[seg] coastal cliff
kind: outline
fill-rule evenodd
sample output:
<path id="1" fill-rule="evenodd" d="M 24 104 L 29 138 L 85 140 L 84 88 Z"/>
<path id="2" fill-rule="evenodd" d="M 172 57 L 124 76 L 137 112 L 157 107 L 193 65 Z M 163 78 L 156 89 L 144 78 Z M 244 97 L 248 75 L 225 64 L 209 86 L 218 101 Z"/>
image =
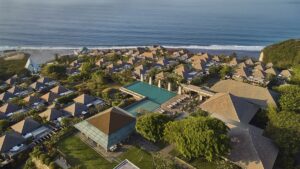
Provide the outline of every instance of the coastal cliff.
<path id="1" fill-rule="evenodd" d="M 300 64 L 300 39 L 292 39 L 285 41 L 268 46 L 263 49 L 260 56 L 259 60 L 261 60 L 266 63 L 271 62 L 277 67 L 282 68 L 286 68 L 291 67 L 291 66 Z"/>

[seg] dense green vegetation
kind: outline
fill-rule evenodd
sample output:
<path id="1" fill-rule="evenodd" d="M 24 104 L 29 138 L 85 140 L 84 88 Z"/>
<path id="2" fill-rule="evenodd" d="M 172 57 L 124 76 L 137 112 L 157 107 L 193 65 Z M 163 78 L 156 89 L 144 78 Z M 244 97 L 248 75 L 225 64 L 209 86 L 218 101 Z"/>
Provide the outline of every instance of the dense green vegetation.
<path id="1" fill-rule="evenodd" d="M 49 64 L 45 66 L 44 66 L 41 71 L 41 74 L 46 77 L 49 77 L 55 79 L 60 79 L 64 77 L 66 77 L 66 66 L 62 65 L 54 64 Z"/>
<path id="2" fill-rule="evenodd" d="M 295 65 L 300 64 L 300 40 L 291 39 L 291 40 L 284 41 L 279 43 L 268 46 L 267 47 L 263 49 L 264 56 L 263 60 L 265 63 L 270 62 L 271 62 L 276 66 L 282 68 L 287 68 L 293 65 Z"/>
<path id="3" fill-rule="evenodd" d="M 174 144 L 175 148 L 182 154 L 182 156 L 188 159 L 203 157 L 207 160 L 211 161 L 221 156 L 224 156 L 229 153 L 230 149 L 229 143 L 230 141 L 229 137 L 227 134 L 229 129 L 223 122 L 217 119 L 208 117 L 203 117 L 200 116 L 196 117 L 191 117 L 180 121 L 176 121 L 167 123 L 164 134 L 165 134 L 165 138 L 169 143 Z"/>
<path id="4" fill-rule="evenodd" d="M 14 60 L 5 60 L 4 58 L 0 57 L 0 80 L 5 80 L 12 76 L 16 74 L 20 74 L 24 72 L 25 68 L 24 68 L 27 61 L 28 57 L 26 57 L 22 59 Z"/>
<path id="5" fill-rule="evenodd" d="M 147 139 L 154 142 L 161 141 L 163 138 L 163 133 L 165 128 L 166 122 L 167 124 L 170 120 L 171 121 L 170 117 L 166 115 L 158 113 L 148 113 L 137 118 L 136 128 L 137 132 Z"/>
<path id="6" fill-rule="evenodd" d="M 267 125 L 266 130 L 267 135 L 274 140 L 279 148 L 279 154 L 277 162 L 279 166 L 283 168 L 290 169 L 295 168 L 295 162 L 297 154 L 300 152 L 300 96 L 300 86 L 292 85 L 286 85 L 277 88 L 281 95 L 279 102 L 279 108 L 277 109 L 270 107 L 267 112 L 268 121 Z"/>

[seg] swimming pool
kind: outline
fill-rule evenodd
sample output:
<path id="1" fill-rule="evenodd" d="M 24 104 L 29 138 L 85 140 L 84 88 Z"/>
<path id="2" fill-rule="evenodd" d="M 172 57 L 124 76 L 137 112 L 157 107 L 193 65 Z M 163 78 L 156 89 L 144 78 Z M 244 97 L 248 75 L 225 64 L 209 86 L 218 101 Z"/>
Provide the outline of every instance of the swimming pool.
<path id="1" fill-rule="evenodd" d="M 147 83 L 139 81 L 124 87 L 125 88 L 146 97 L 150 100 L 160 105 L 164 103 L 173 97 L 176 96 L 176 93 L 168 91 L 168 90 L 161 88 L 158 87 L 153 85 L 150 85 Z"/>
<path id="2" fill-rule="evenodd" d="M 165 103 L 167 101 L 173 97 L 176 96 L 176 93 L 168 91 L 168 90 L 151 85 L 147 83 L 139 81 L 124 87 L 128 90 L 143 96 L 145 96 L 145 98 L 140 101 L 129 106 L 124 109 L 125 110 L 134 116 L 143 111 L 152 112 L 159 108 L 161 104 Z"/>
<path id="3" fill-rule="evenodd" d="M 125 110 L 134 116 L 135 116 L 139 113 L 146 112 L 152 112 L 159 108 L 160 106 L 160 105 L 147 99 L 145 99 L 141 101 L 133 104 L 129 106 L 124 109 Z"/>

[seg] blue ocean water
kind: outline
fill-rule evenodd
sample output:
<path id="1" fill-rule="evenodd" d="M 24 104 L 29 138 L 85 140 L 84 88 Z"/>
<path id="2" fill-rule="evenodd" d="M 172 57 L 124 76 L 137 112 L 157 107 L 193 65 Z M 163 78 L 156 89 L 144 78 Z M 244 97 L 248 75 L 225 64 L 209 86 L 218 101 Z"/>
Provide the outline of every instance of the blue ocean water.
<path id="1" fill-rule="evenodd" d="M 44 47 L 75 47 L 88 46 L 92 47 L 107 46 L 140 46 L 158 44 L 170 46 L 181 46 L 193 48 L 201 48 L 227 50 L 227 49 L 248 50 L 259 50 L 264 46 L 279 41 L 291 38 L 300 38 L 300 0 L 0 0 L 0 49 L 8 49 L 12 47 L 31 47 L 35 48 Z"/>

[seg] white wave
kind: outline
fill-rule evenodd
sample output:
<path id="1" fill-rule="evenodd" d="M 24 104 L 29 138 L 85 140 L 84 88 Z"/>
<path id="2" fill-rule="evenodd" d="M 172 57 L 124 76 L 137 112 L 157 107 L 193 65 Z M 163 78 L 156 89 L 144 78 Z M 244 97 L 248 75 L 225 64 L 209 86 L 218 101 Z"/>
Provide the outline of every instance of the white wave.
<path id="1" fill-rule="evenodd" d="M 263 46 L 248 46 L 232 45 L 213 45 L 207 46 L 191 45 L 187 45 L 185 46 L 164 46 L 167 48 L 178 48 L 191 49 L 195 49 L 212 50 L 232 50 L 249 51 L 260 51 L 265 47 Z"/>
<path id="2" fill-rule="evenodd" d="M 260 51 L 265 47 L 263 46 L 251 46 L 231 45 L 211 45 L 207 46 L 193 45 L 177 45 L 179 46 L 173 45 L 162 45 L 163 47 L 168 48 L 174 48 L 193 49 L 197 49 L 202 50 L 200 49 L 207 50 L 230 50 L 249 51 Z M 60 46 L 56 46 L 58 47 L 52 46 L 0 46 L 0 51 L 9 50 L 75 50 L 80 49 L 83 47 L 81 46 L 68 47 Z M 90 49 L 129 49 L 140 47 L 148 47 L 146 46 L 86 46 Z"/>

